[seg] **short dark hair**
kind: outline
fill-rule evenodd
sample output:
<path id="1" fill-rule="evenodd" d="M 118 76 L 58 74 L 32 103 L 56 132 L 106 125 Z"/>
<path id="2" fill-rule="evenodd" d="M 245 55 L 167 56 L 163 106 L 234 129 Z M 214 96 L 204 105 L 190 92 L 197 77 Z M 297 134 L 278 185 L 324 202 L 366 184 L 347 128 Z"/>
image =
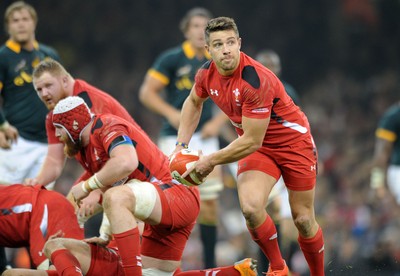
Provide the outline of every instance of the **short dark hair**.
<path id="1" fill-rule="evenodd" d="M 204 8 L 200 7 L 197 7 L 190 9 L 181 20 L 179 26 L 181 31 L 185 34 L 189 27 L 191 19 L 196 16 L 204 17 L 208 19 L 210 19 L 213 17 L 210 11 Z"/>
<path id="2" fill-rule="evenodd" d="M 232 30 L 234 31 L 238 38 L 239 36 L 239 32 L 236 24 L 234 20 L 234 19 L 227 17 L 216 17 L 218 18 L 211 19 L 208 23 L 205 30 L 205 35 L 206 43 L 209 44 L 209 41 L 210 33 L 219 31 Z"/>

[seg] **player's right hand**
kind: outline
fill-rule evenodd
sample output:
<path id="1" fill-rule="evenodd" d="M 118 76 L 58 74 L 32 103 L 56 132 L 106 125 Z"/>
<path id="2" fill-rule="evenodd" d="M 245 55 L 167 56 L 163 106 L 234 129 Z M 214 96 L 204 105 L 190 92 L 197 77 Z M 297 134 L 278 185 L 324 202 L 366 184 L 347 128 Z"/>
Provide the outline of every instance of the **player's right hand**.
<path id="1" fill-rule="evenodd" d="M 31 186 L 38 185 L 39 183 L 37 179 L 35 178 L 26 178 L 25 177 L 24 182 L 23 184 L 27 186 Z"/>
<path id="2" fill-rule="evenodd" d="M 0 131 L 0 148 L 5 149 L 10 149 L 11 147 L 11 142 L 7 139 L 6 134 L 2 131 Z"/>

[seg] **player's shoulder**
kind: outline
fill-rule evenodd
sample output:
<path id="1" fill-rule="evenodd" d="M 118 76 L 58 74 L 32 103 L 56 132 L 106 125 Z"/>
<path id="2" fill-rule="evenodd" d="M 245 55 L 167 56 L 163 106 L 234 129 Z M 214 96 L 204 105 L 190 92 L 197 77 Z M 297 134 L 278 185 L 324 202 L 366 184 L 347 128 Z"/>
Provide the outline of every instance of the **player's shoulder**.
<path id="1" fill-rule="evenodd" d="M 0 53 L 2 53 L 7 52 L 5 51 L 9 48 L 8 47 L 7 48 L 5 44 L 4 44 L 0 46 Z"/>
<path id="2" fill-rule="evenodd" d="M 180 46 L 174 46 L 176 47 L 172 47 L 165 50 L 159 55 L 157 59 L 160 60 L 172 60 L 180 58 L 185 55 L 182 47 Z"/>
<path id="3" fill-rule="evenodd" d="M 269 85 L 272 83 L 277 83 L 278 79 L 271 71 L 260 63 L 249 56 L 241 52 L 241 78 L 253 88 L 255 89 L 259 89 L 263 83 Z"/>
<path id="4" fill-rule="evenodd" d="M 5 44 L 1 46 L 0 49 L 0 55 L 1 57 L 0 62 L 6 60 L 4 59 L 11 54 L 9 53 L 13 53 L 12 52 Z"/>
<path id="5" fill-rule="evenodd" d="M 59 55 L 57 51 L 52 47 L 48 45 L 41 43 L 39 43 L 39 51 L 43 52 L 44 53 L 48 56 L 51 56 L 52 58 L 59 59 Z"/>
<path id="6" fill-rule="evenodd" d="M 400 121 L 400 103 L 396 103 L 388 108 L 383 115 L 384 118 L 399 118 Z"/>
<path id="7" fill-rule="evenodd" d="M 261 65 L 249 56 L 243 53 L 241 53 L 241 78 L 252 87 L 256 89 L 260 88 L 261 81 L 260 80 L 260 74 L 262 70 L 265 69 L 259 66 Z"/>

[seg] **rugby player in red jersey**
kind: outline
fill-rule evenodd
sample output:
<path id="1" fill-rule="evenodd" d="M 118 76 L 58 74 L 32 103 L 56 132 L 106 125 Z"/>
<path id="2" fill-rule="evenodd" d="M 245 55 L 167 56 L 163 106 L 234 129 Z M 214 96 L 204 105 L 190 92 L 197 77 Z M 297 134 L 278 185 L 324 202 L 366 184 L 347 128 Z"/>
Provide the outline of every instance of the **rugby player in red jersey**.
<path id="1" fill-rule="evenodd" d="M 314 202 L 317 167 L 317 151 L 310 130 L 309 123 L 305 115 L 286 93 L 280 80 L 268 69 L 244 53 L 240 51 L 241 40 L 237 26 L 232 18 L 220 17 L 209 21 L 205 31 L 206 37 L 206 48 L 212 57 L 211 61 L 205 63 L 196 75 L 194 87 L 183 105 L 175 152 L 181 149 L 181 144 L 188 144 L 197 125 L 204 101 L 211 98 L 230 119 L 236 130 L 238 137 L 227 146 L 211 154 L 203 156 L 192 169 L 187 171 L 183 176 L 185 176 L 193 170 L 202 177 L 206 177 L 216 165 L 238 161 L 238 192 L 241 208 L 247 223 L 248 229 L 253 239 L 260 247 L 271 263 L 267 275 L 288 275 L 288 268 L 283 259 L 278 246 L 276 229 L 272 220 L 265 210 L 269 193 L 281 175 L 288 189 L 291 209 L 294 222 L 299 232 L 298 241 L 308 263 L 312 276 L 324 275 L 324 244 L 322 230 L 315 219 Z"/>
<path id="2" fill-rule="evenodd" d="M 34 265 L 40 269 L 48 269 L 49 263 L 43 252 L 44 244 L 50 236 L 56 233 L 60 230 L 64 232 L 65 237 L 77 239 L 84 239 L 83 230 L 79 227 L 73 206 L 70 203 L 63 195 L 57 192 L 48 190 L 40 186 L 25 186 L 21 184 L 15 184 L 7 186 L 0 185 L 0 246 L 15 248 L 24 246 L 29 247 L 29 252 Z"/>

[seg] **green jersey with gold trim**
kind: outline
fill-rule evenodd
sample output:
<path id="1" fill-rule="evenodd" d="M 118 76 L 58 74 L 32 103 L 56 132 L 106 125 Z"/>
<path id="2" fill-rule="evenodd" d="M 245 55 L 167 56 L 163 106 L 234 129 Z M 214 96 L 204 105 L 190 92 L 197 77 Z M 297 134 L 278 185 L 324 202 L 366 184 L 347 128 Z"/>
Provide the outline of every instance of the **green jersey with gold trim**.
<path id="1" fill-rule="evenodd" d="M 59 61 L 59 57 L 56 51 L 51 47 L 35 42 L 33 51 L 29 51 L 22 48 L 14 41 L 8 40 L 0 49 L 0 93 L 3 101 L 2 110 L 0 110 L 0 124 L 6 120 L 18 130 L 20 136 L 28 140 L 46 143 L 47 139 L 45 127 L 45 119 L 48 112 L 46 106 L 42 103 L 35 90 L 32 83 L 32 73 L 35 66 L 42 60 L 49 57 Z"/>
<path id="2" fill-rule="evenodd" d="M 389 141 L 394 143 L 392 153 L 390 159 L 390 164 L 395 165 L 400 165 L 400 102 L 387 110 L 381 118 L 376 131 L 376 137 Z"/>
<path id="3" fill-rule="evenodd" d="M 166 92 L 166 101 L 176 108 L 180 110 L 194 83 L 194 78 L 197 71 L 210 57 L 206 51 L 204 59 L 198 59 L 195 55 L 194 51 L 189 43 L 186 40 L 182 45 L 169 49 L 162 53 L 155 61 L 148 73 L 153 77 L 159 80 L 166 85 L 165 94 Z M 201 118 L 196 131 L 200 130 L 204 124 L 206 122 L 212 118 L 213 101 L 208 100 L 204 103 Z M 177 130 L 169 124 L 167 120 L 164 118 L 160 135 L 162 136 L 173 135 L 177 135 Z"/>

